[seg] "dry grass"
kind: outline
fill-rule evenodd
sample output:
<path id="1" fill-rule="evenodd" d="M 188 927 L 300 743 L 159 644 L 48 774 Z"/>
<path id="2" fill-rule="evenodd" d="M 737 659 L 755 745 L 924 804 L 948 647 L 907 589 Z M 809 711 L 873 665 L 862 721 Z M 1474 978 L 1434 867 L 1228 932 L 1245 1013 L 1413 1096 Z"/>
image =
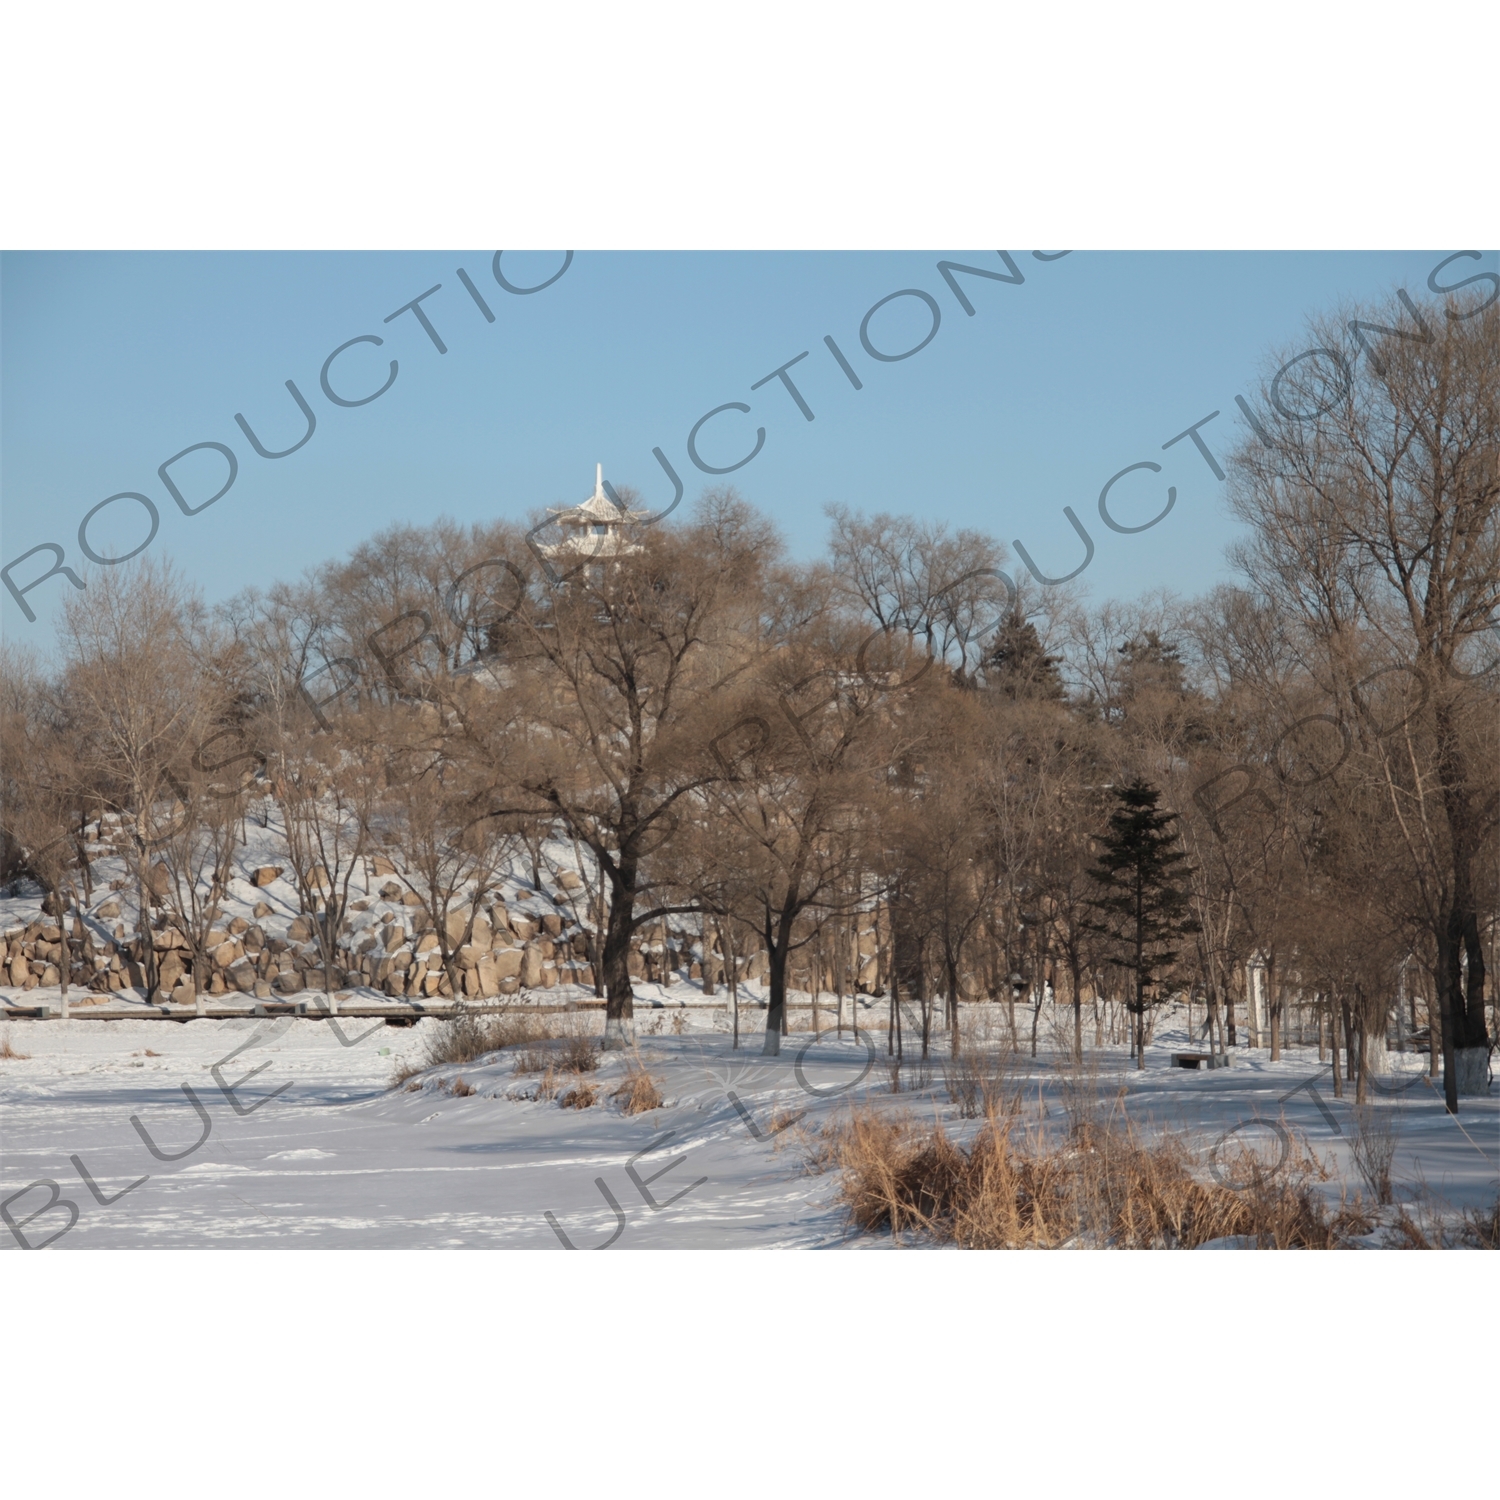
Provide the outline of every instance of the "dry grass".
<path id="1" fill-rule="evenodd" d="M 500 1050 L 549 1038 L 555 1034 L 548 1017 L 535 1014 L 521 1006 L 490 1016 L 481 1016 L 462 1011 L 430 1031 L 425 1039 L 426 1067 L 468 1063 Z"/>
<path id="2" fill-rule="evenodd" d="M 513 1071 L 518 1076 L 541 1073 L 553 1067 L 553 1056 L 551 1050 L 545 1046 L 529 1045 L 522 1048 L 516 1055 Z"/>
<path id="3" fill-rule="evenodd" d="M 13 1047 L 8 1033 L 0 1038 L 0 1060 L 29 1060 L 30 1055 L 17 1051 Z"/>
<path id="4" fill-rule="evenodd" d="M 477 1091 L 463 1079 L 461 1075 L 454 1079 L 448 1087 L 448 1092 L 455 1097 L 472 1097 Z"/>
<path id="5" fill-rule="evenodd" d="M 1425 1231 L 1403 1207 L 1398 1212 L 1395 1222 L 1387 1233 L 1385 1242 L 1386 1248 L 1401 1249 L 1426 1250 L 1435 1248 Z"/>
<path id="6" fill-rule="evenodd" d="M 597 1103 L 598 1091 L 595 1085 L 580 1080 L 576 1085 L 561 1096 L 558 1102 L 562 1108 L 585 1109 L 592 1107 Z"/>
<path id="7" fill-rule="evenodd" d="M 663 1100 L 657 1080 L 640 1064 L 636 1063 L 631 1066 L 620 1083 L 612 1092 L 611 1097 L 619 1100 L 622 1112 L 627 1115 L 634 1115 L 662 1107 Z"/>
<path id="8" fill-rule="evenodd" d="M 597 1038 L 580 1030 L 573 1030 L 564 1036 L 557 1050 L 559 1064 L 564 1070 L 580 1074 L 597 1070 L 600 1058 L 600 1044 Z"/>
<path id="9" fill-rule="evenodd" d="M 960 1055 L 943 1063 L 943 1074 L 950 1101 L 958 1108 L 961 1117 L 966 1119 L 993 1118 L 999 1112 L 1013 1109 L 1020 1086 L 1014 1080 L 1015 1051 L 1007 1038 L 991 1039 L 989 1025 L 970 1020 L 960 1028 Z"/>
<path id="10" fill-rule="evenodd" d="M 1239 1191 L 1203 1179 L 1196 1170 L 1196 1154 L 1183 1137 L 1167 1134 L 1148 1142 L 1126 1124 L 1081 1123 L 1062 1142 L 1024 1135 L 1014 1114 L 992 1114 L 967 1147 L 953 1143 L 939 1124 L 918 1125 L 909 1114 L 890 1115 L 864 1105 L 832 1129 L 831 1159 L 843 1172 L 841 1193 L 853 1224 L 862 1231 L 914 1232 L 966 1248 L 1053 1248 L 1075 1245 L 1128 1248 L 1188 1248 L 1233 1235 L 1267 1248 L 1332 1248 L 1339 1240 L 1311 1186 L 1328 1175 L 1320 1163 L 1298 1146 L 1274 1178 L 1238 1162 L 1248 1185 Z"/>
<path id="11" fill-rule="evenodd" d="M 1460 1232 L 1460 1242 L 1470 1248 L 1494 1250 L 1500 1249 L 1500 1196 L 1488 1210 L 1465 1210 L 1463 1217 L 1463 1226 Z"/>
<path id="12" fill-rule="evenodd" d="M 551 1038 L 554 1034 L 549 1017 L 538 1015 L 521 1006 L 495 1015 L 482 1016 L 464 1012 L 441 1022 L 424 1036 L 422 1052 L 415 1058 L 398 1066 L 392 1076 L 390 1087 L 397 1088 L 415 1076 L 433 1067 L 476 1062 L 494 1052 Z"/>

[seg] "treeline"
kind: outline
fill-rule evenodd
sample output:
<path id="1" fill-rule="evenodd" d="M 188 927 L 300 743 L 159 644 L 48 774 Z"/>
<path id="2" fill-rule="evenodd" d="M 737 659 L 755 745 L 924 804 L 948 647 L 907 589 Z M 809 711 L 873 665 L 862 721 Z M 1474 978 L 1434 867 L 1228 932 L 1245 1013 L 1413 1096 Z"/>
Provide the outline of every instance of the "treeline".
<path id="1" fill-rule="evenodd" d="M 794 970 L 841 994 L 858 986 L 876 908 L 892 984 L 958 1046 L 958 1000 L 1054 996 L 1071 1007 L 1077 1048 L 1100 996 L 1135 993 L 1128 947 L 1101 922 L 1100 843 L 1125 785 L 1146 783 L 1171 813 L 1186 912 L 1173 960 L 1152 970 L 1149 998 L 1198 997 L 1216 1045 L 1232 1044 L 1251 962 L 1264 970 L 1273 1057 L 1289 1001 L 1313 1005 L 1363 1090 L 1361 1060 L 1400 1002 L 1426 1014 L 1451 1107 L 1482 1078 L 1489 1051 L 1486 978 L 1495 950 L 1500 803 L 1500 492 L 1496 308 L 1477 299 L 1454 310 L 1396 301 L 1313 323 L 1313 351 L 1268 378 L 1229 473 L 1242 581 L 1189 601 L 1166 597 L 1095 607 L 1011 573 L 997 541 L 932 522 L 832 509 L 825 557 L 790 561 L 773 526 L 730 489 L 706 492 L 689 517 L 636 517 L 625 545 L 593 557 L 518 526 L 393 528 L 304 579 L 209 610 L 164 567 L 104 571 L 67 602 L 57 667 L 6 654 L 3 709 L 6 859 L 68 908 L 90 880 L 84 831 L 106 811 L 119 814 L 141 910 L 165 901 L 190 949 L 215 931 L 238 829 L 257 798 L 275 798 L 301 896 L 333 964 L 357 866 L 377 853 L 401 866 L 433 913 L 448 964 L 512 857 L 550 837 L 571 840 L 590 888 L 595 973 L 615 1039 L 630 1031 L 632 945 L 665 920 L 755 933 L 768 968 L 767 1050 L 775 1051 Z"/>

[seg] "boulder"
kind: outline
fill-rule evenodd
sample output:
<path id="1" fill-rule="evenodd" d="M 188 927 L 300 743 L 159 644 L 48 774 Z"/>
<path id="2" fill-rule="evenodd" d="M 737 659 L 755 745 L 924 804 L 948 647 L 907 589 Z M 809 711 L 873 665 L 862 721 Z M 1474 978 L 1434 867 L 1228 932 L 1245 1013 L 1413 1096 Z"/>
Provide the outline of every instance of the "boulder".
<path id="1" fill-rule="evenodd" d="M 383 856 L 376 855 L 371 857 L 370 864 L 372 874 L 376 877 L 391 876 L 396 874 L 396 869 L 392 862 Z M 382 895 L 387 894 L 383 888 Z"/>
<path id="2" fill-rule="evenodd" d="M 251 883 L 256 887 L 265 887 L 281 877 L 284 872 L 283 867 L 276 867 L 266 866 L 255 869 L 251 876 Z"/>
<path id="3" fill-rule="evenodd" d="M 268 904 L 263 901 L 258 901 L 253 908 L 253 916 L 258 919 L 273 914 L 273 908 Z"/>
<path id="4" fill-rule="evenodd" d="M 535 944 L 527 943 L 521 953 L 520 982 L 524 988 L 537 988 L 542 984 L 543 957 Z"/>
<path id="5" fill-rule="evenodd" d="M 553 912 L 542 916 L 542 926 L 548 935 L 554 937 L 560 936 L 562 932 L 562 918 Z"/>
<path id="6" fill-rule="evenodd" d="M 565 870 L 558 873 L 557 880 L 563 891 L 570 892 L 579 890 L 584 886 L 581 878 L 576 872 Z"/>
<path id="7" fill-rule="evenodd" d="M 295 918 L 289 925 L 287 932 L 287 938 L 289 942 L 305 942 L 311 939 L 313 932 L 312 922 L 307 916 L 303 915 Z"/>
<path id="8" fill-rule="evenodd" d="M 497 992 L 502 995 L 509 995 L 517 993 L 520 987 L 520 980 L 513 976 L 500 979 Z"/>
<path id="9" fill-rule="evenodd" d="M 242 917 L 236 917 L 227 924 L 227 931 L 232 936 L 239 936 L 243 934 L 249 929 L 250 923 Z"/>
<path id="10" fill-rule="evenodd" d="M 524 943 L 533 937 L 536 931 L 536 925 L 529 919 L 519 915 L 510 915 L 508 919 L 509 928 L 518 940 Z"/>
<path id="11" fill-rule="evenodd" d="M 171 888 L 171 875 L 165 863 L 159 861 L 154 865 L 149 873 L 148 882 L 148 889 L 151 895 L 159 900 L 167 895 Z"/>
<path id="12" fill-rule="evenodd" d="M 121 913 L 121 907 L 119 902 L 112 899 L 102 904 L 97 910 L 95 914 L 100 920 L 112 920 L 118 918 Z"/>
<path id="13" fill-rule="evenodd" d="M 383 944 L 387 953 L 393 952 L 407 940 L 405 927 L 398 923 L 392 923 L 383 929 Z"/>
<path id="14" fill-rule="evenodd" d="M 214 963 L 223 968 L 228 968 L 242 956 L 242 950 L 235 942 L 226 940 L 213 949 L 211 956 Z"/>
<path id="15" fill-rule="evenodd" d="M 388 901 L 395 901 L 401 899 L 403 892 L 403 887 L 394 881 L 388 881 L 379 889 L 379 896 Z"/>
<path id="16" fill-rule="evenodd" d="M 489 962 L 498 981 L 514 978 L 518 979 L 522 971 L 523 963 L 523 954 L 521 949 L 513 947 L 494 951 L 481 963 Z"/>
<path id="17" fill-rule="evenodd" d="M 419 955 L 439 951 L 439 941 L 435 932 L 430 931 L 423 934 L 418 940 L 415 946 L 415 952 Z"/>

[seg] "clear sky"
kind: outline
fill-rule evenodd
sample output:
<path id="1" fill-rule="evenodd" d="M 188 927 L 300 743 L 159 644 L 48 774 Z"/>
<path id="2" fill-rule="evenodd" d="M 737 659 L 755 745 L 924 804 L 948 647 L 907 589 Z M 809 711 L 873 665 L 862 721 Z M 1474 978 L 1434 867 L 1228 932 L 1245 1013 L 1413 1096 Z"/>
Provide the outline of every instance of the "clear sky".
<path id="1" fill-rule="evenodd" d="M 971 317 L 937 268 L 943 258 L 1008 274 L 997 252 L 578 253 L 552 286 L 523 297 L 497 284 L 490 253 L 9 253 L 0 266 L 0 563 L 50 541 L 82 572 L 78 527 L 92 507 L 122 491 L 147 495 L 161 518 L 151 552 L 172 557 L 211 601 L 298 574 L 393 522 L 525 516 L 534 506 L 578 502 L 592 490 L 595 463 L 660 507 L 672 489 L 652 450 L 659 446 L 693 498 L 706 484 L 729 481 L 782 525 L 797 555 L 812 556 L 825 538 L 827 502 L 941 518 L 1012 542 L 1019 536 L 1044 572 L 1068 572 L 1083 555 L 1061 507 L 1071 505 L 1098 546 L 1084 582 L 1096 597 L 1128 597 L 1158 585 L 1193 594 L 1226 576 L 1224 489 L 1191 441 L 1161 445 L 1215 410 L 1201 436 L 1221 461 L 1243 430 L 1234 395 L 1249 392 L 1268 350 L 1298 339 L 1306 315 L 1404 286 L 1425 297 L 1428 274 L 1455 249 L 1418 252 L 1296 253 L 1075 253 L 1054 261 L 1013 250 L 1022 285 L 958 274 Z M 861 320 L 884 296 L 924 291 L 941 314 L 935 336 L 908 359 L 878 361 L 861 343 Z M 190 518 L 175 503 L 157 467 L 192 444 L 230 447 L 239 473 L 224 497 Z M 866 333 L 876 350 L 896 354 L 922 340 L 934 323 L 927 301 L 905 295 L 873 313 Z M 69 584 L 57 576 L 26 595 L 37 624 L 0 588 L 5 635 L 50 646 L 54 611 Z M 104 557 L 143 541 L 150 519 L 138 501 L 119 500 L 93 518 L 86 539 Z M 1117 535 L 1099 524 L 1098 491 L 1118 470 L 1148 460 L 1164 467 L 1121 479 L 1111 503 L 1123 524 L 1149 520 L 1174 484 L 1178 505 L 1161 524 L 1139 535 Z M 168 471 L 193 507 L 222 485 L 228 464 L 216 450 L 198 450 Z M 234 419 L 241 412 L 267 449 L 287 449 L 308 426 L 284 385 L 292 379 L 317 418 L 312 439 L 285 459 L 260 458 Z M 500 270 L 517 287 L 544 281 L 563 265 L 563 254 L 507 253 Z M 701 416 L 731 401 L 699 434 L 699 458 L 726 468 L 766 436 L 758 455 L 722 480 L 693 466 L 687 436 Z M 328 381 L 346 400 L 374 392 L 399 362 L 391 388 L 364 406 L 337 406 L 319 383 L 325 358 L 361 334 L 385 340 L 354 344 L 335 360 Z M 1490 251 L 1444 269 L 1445 285 L 1498 267 Z M 413 314 L 384 318 L 440 283 L 421 305 L 448 351 L 442 354 Z M 780 379 L 751 387 L 806 350 L 789 374 L 816 420 L 808 421 Z M 39 552 L 10 574 L 20 588 L 52 564 Z M 863 386 L 856 390 L 823 341 L 835 340 Z M 457 276 L 462 267 L 495 318 L 489 322 Z"/>

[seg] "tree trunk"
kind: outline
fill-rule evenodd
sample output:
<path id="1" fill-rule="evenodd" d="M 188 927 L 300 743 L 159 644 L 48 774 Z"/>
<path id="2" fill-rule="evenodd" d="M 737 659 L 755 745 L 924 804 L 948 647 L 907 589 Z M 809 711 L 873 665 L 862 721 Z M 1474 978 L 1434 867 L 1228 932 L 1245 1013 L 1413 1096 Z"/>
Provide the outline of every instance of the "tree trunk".
<path id="1" fill-rule="evenodd" d="M 1276 964 L 1274 955 L 1267 960 L 1265 968 L 1265 997 L 1270 1033 L 1270 1060 L 1274 1062 L 1281 1058 L 1281 1009 L 1279 987 L 1276 976 Z"/>
<path id="2" fill-rule="evenodd" d="M 773 930 L 768 911 L 765 934 L 768 952 L 770 991 L 763 1049 L 763 1056 L 779 1056 L 781 1037 L 787 1034 L 786 1017 L 786 982 L 794 916 L 788 902 L 777 915 L 776 925 Z"/>
<path id="3" fill-rule="evenodd" d="M 1072 1001 L 1074 1016 L 1074 1061 L 1081 1064 L 1083 1051 L 1082 1036 L 1081 987 L 1081 975 L 1080 966 L 1076 958 L 1070 954 L 1069 959 L 1069 971 L 1072 990 Z"/>
<path id="4" fill-rule="evenodd" d="M 1337 1025 L 1340 1018 L 1340 1009 L 1331 994 L 1328 999 L 1328 1028 L 1331 1033 L 1332 1046 L 1331 1051 L 1334 1056 L 1334 1099 L 1339 1100 L 1344 1097 L 1344 1072 L 1338 1063 L 1338 1049 L 1340 1049 L 1340 1030 Z"/>
<path id="5" fill-rule="evenodd" d="M 740 1017 L 738 993 L 738 974 L 737 953 L 733 933 L 733 919 L 731 918 L 726 926 L 719 926 L 720 946 L 724 953 L 731 998 L 733 1039 L 732 1044 L 733 1050 L 738 1050 L 740 1042 Z"/>
<path id="6" fill-rule="evenodd" d="M 1367 1098 L 1367 1071 L 1368 1067 L 1367 1022 L 1364 1006 L 1360 1003 L 1357 1019 L 1357 1051 L 1356 1056 L 1357 1070 L 1355 1101 L 1356 1105 L 1364 1105 Z M 1362 995 L 1356 998 L 1363 1001 Z"/>
<path id="7" fill-rule="evenodd" d="M 958 1022 L 958 977 L 957 962 L 951 955 L 946 958 L 946 981 L 948 993 L 948 1003 L 950 1039 L 950 1055 L 956 1059 L 960 1054 L 960 1034 Z"/>
<path id="8" fill-rule="evenodd" d="M 709 933 L 708 917 L 704 914 L 700 919 L 700 940 L 702 955 L 702 965 L 701 969 L 703 993 L 706 998 L 715 996 L 714 964 Z"/>
<path id="9" fill-rule="evenodd" d="M 612 888 L 602 959 L 606 999 L 605 1050 L 623 1050 L 634 1047 L 633 990 L 628 967 L 629 944 L 634 931 L 633 912 L 634 897 L 633 880 L 626 880 L 627 869 L 623 866 L 611 872 Z M 635 870 L 631 865 L 627 872 L 632 878 Z"/>

